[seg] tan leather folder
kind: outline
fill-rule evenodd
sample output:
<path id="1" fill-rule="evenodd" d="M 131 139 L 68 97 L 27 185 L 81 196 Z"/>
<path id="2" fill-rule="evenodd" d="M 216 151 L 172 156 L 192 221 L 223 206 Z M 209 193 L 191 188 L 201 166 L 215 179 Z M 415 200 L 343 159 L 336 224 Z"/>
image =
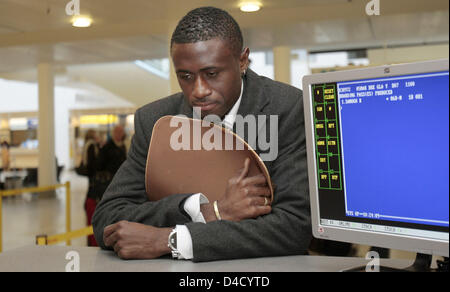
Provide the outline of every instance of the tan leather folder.
<path id="1" fill-rule="evenodd" d="M 231 131 L 209 122 L 176 116 L 165 116 L 155 123 L 149 148 L 146 167 L 146 190 L 150 201 L 156 201 L 170 195 L 177 194 L 202 193 L 212 202 L 219 199 L 224 195 L 229 179 L 237 175 L 244 166 L 245 159 L 250 157 L 249 177 L 261 173 L 265 176 L 271 191 L 272 201 L 274 192 L 268 171 L 262 160 L 252 148 L 241 138 Z"/>

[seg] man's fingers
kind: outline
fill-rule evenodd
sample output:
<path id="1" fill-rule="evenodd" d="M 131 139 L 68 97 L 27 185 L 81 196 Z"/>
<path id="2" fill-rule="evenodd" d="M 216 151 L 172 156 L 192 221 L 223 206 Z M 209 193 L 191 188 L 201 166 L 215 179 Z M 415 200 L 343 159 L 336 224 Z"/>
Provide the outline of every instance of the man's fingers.
<path id="1" fill-rule="evenodd" d="M 267 215 L 267 214 L 271 213 L 272 209 L 270 205 L 266 205 L 268 206 L 258 206 L 257 209 L 258 207 L 258 212 L 259 216 Z"/>
<path id="2" fill-rule="evenodd" d="M 246 194 L 247 195 L 251 196 L 264 197 L 271 197 L 271 192 L 269 188 L 265 187 L 249 186 L 251 187 L 249 187 L 244 188 L 248 190 Z"/>
<path id="3" fill-rule="evenodd" d="M 256 206 L 256 205 L 251 208 L 249 208 L 249 216 L 252 218 L 256 218 L 260 216 L 266 215 L 270 213 L 271 213 L 272 209 L 270 205 L 264 206 Z"/>
<path id="4" fill-rule="evenodd" d="M 104 242 L 106 246 L 110 247 L 114 247 L 114 246 L 119 239 L 119 235 L 118 232 L 113 232 L 109 236 L 105 237 L 104 235 Z"/>
<path id="5" fill-rule="evenodd" d="M 250 177 L 248 177 L 243 180 L 243 184 L 248 186 L 251 185 L 260 185 L 262 186 L 267 184 L 267 181 L 263 174 L 258 174 L 258 175 Z"/>
<path id="6" fill-rule="evenodd" d="M 103 239 L 105 246 L 109 247 L 113 247 L 113 246 L 115 242 L 116 241 L 113 241 L 112 235 L 115 233 L 111 233 L 107 235 L 104 232 L 103 237 Z"/>
<path id="7" fill-rule="evenodd" d="M 103 235 L 103 240 L 106 246 L 112 246 L 110 245 L 109 244 L 109 240 L 108 240 L 113 233 L 114 233 L 117 228 L 117 226 L 115 223 L 104 228 Z"/>
<path id="8" fill-rule="evenodd" d="M 250 160 L 249 158 L 246 158 L 244 164 L 244 168 L 241 173 L 238 179 L 238 183 L 239 182 L 245 178 L 248 174 L 249 170 Z"/>
<path id="9" fill-rule="evenodd" d="M 104 237 L 106 237 L 113 233 L 116 230 L 117 226 L 116 224 L 111 224 L 113 225 L 109 225 L 104 228 L 104 232 L 103 233 Z"/>
<path id="10" fill-rule="evenodd" d="M 110 225 L 104 228 L 103 236 L 103 240 L 106 246 L 111 247 L 112 247 L 117 240 L 118 240 L 118 236 L 117 231 L 123 227 L 123 225 L 127 223 L 126 221 L 120 221 L 120 222 L 113 224 Z"/>
<path id="11" fill-rule="evenodd" d="M 263 196 L 254 196 L 256 197 L 249 198 L 250 205 L 253 206 L 269 206 L 271 205 L 271 201 L 270 198 Z"/>
<path id="12" fill-rule="evenodd" d="M 120 243 L 116 241 L 113 246 L 114 251 L 118 254 L 119 254 L 119 253 L 122 248 L 123 247 L 119 244 Z"/>

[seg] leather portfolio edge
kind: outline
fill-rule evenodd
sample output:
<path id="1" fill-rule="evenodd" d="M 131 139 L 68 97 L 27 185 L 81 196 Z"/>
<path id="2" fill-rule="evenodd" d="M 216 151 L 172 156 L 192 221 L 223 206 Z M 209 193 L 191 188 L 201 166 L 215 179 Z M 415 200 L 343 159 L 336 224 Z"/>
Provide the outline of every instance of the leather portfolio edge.
<path id="1" fill-rule="evenodd" d="M 271 194 L 271 203 L 274 199 L 274 186 L 271 179 L 270 174 L 264 162 L 256 152 L 245 140 L 235 133 L 227 128 L 221 127 L 211 122 L 210 122 L 213 126 L 228 132 L 234 136 L 235 138 L 240 140 L 248 149 L 252 154 L 254 158 L 258 161 L 258 167 L 266 178 L 268 187 L 269 187 Z M 166 119 L 170 119 L 176 117 L 182 119 L 191 120 L 195 120 L 190 118 L 181 116 L 176 116 L 168 115 L 160 118 L 156 121 L 152 130 L 152 137 L 150 141 L 147 153 L 146 165 L 145 170 L 145 186 L 147 197 L 149 194 L 149 178 L 148 180 L 149 164 L 150 152 L 153 141 L 154 133 L 160 123 Z"/>

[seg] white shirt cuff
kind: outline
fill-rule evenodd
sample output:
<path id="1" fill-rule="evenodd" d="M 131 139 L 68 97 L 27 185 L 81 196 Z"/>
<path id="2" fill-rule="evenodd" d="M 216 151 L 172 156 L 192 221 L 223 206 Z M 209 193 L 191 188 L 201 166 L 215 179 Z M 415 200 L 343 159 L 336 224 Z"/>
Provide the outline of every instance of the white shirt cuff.
<path id="1" fill-rule="evenodd" d="M 200 209 L 200 205 L 209 203 L 209 201 L 202 193 L 198 193 L 191 196 L 187 199 L 186 200 L 184 204 L 184 209 L 191 218 L 193 222 L 206 223 L 206 222 L 202 214 Z"/>
<path id="2" fill-rule="evenodd" d="M 177 248 L 180 254 L 179 259 L 189 260 L 193 258 L 193 251 L 192 238 L 188 229 L 185 225 L 176 225 L 177 239 Z M 203 204 L 209 203 L 209 201 L 202 193 L 198 193 L 191 196 L 186 200 L 184 205 L 184 209 L 188 214 L 191 218 L 193 222 L 206 223 L 206 222 L 200 210 L 200 205 Z"/>
<path id="3" fill-rule="evenodd" d="M 193 254 L 192 239 L 190 233 L 188 229 L 185 225 L 177 225 L 176 228 L 177 243 L 177 247 L 179 254 L 180 254 L 178 259 L 183 260 L 181 259 L 189 260 L 193 258 Z"/>

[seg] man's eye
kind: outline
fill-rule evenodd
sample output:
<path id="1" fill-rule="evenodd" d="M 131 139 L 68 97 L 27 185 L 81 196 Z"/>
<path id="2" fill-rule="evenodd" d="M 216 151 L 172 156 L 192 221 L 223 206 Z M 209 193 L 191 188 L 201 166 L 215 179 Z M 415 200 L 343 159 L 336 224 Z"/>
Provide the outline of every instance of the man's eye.
<path id="1" fill-rule="evenodd" d="M 209 77 L 215 77 L 219 74 L 216 72 L 208 72 L 207 75 Z"/>
<path id="2" fill-rule="evenodd" d="M 183 74 L 179 75 L 180 78 L 184 80 L 190 80 L 192 79 L 192 75 L 190 74 Z"/>

